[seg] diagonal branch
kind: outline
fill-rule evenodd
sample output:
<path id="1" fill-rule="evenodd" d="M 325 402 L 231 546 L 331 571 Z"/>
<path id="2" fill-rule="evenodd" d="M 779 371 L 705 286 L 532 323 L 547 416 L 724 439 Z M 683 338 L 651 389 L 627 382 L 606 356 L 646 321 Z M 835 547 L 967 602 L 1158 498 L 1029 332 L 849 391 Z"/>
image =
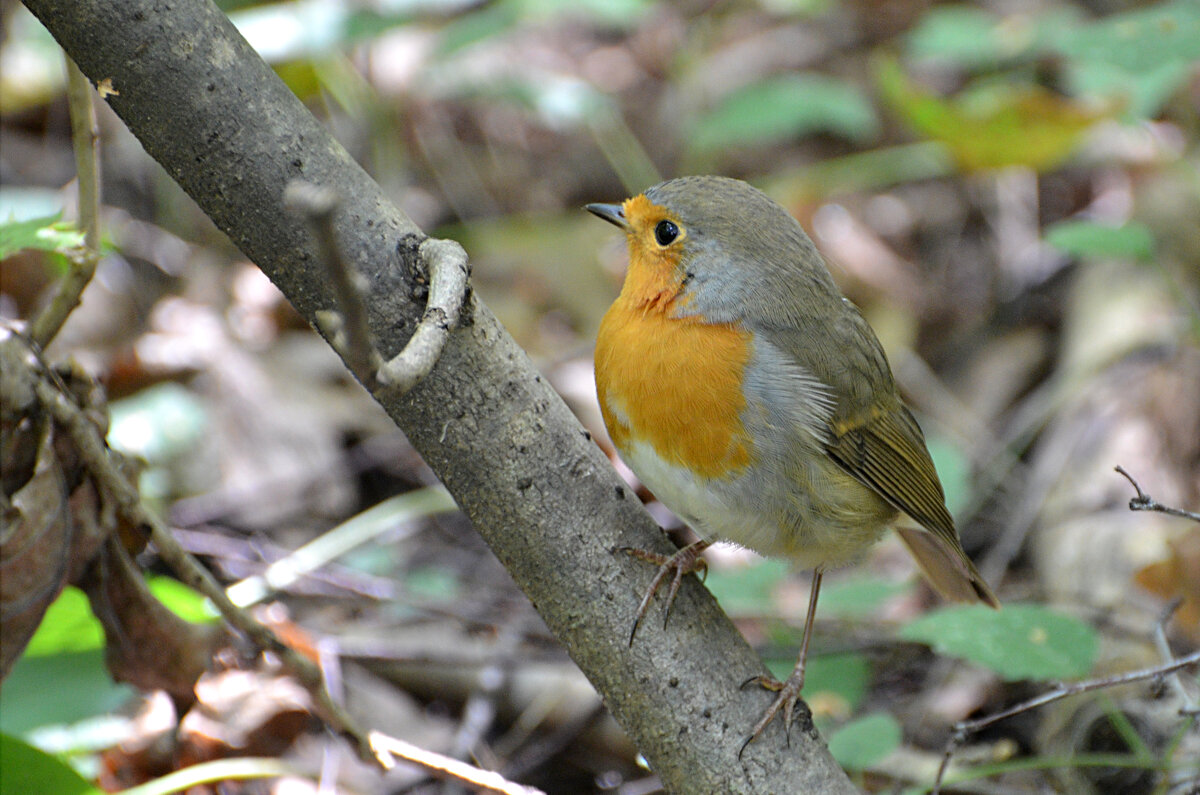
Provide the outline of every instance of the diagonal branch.
<path id="1" fill-rule="evenodd" d="M 738 689 L 740 683 L 767 670 L 700 583 L 686 577 L 668 629 L 646 625 L 632 651 L 625 645 L 645 573 L 640 564 L 608 551 L 621 546 L 674 551 L 579 423 L 482 301 L 469 301 L 458 329 L 418 387 L 400 395 L 381 389 L 374 395 L 445 485 L 639 747 L 668 790 L 680 792 L 770 792 L 847 793 L 855 790 L 810 726 L 785 744 L 782 732 L 770 732 L 738 759 L 738 746 L 765 705 L 762 698 Z M 146 149 L 247 256 L 259 266 L 310 323 L 336 303 L 321 255 L 304 221 L 285 209 L 281 196 L 293 178 L 328 187 L 342 197 L 336 237 L 347 262 L 368 281 L 367 319 L 374 345 L 388 358 L 401 350 L 417 330 L 426 308 L 397 247 L 402 240 L 425 238 L 306 109 L 209 0 L 23 0 L 91 79 L 112 81 L 108 102 Z M 427 257 L 431 262 L 444 257 L 465 271 L 460 254 L 433 250 Z"/>

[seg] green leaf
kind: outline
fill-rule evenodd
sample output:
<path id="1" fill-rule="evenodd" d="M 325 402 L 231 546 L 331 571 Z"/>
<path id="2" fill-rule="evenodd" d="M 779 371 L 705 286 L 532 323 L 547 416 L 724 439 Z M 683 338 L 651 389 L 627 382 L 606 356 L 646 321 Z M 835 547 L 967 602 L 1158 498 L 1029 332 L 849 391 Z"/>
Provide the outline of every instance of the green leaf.
<path id="1" fill-rule="evenodd" d="M 437 54 L 444 57 L 470 46 L 513 29 L 519 20 L 518 9 L 513 2 L 497 2 L 484 6 L 481 10 L 466 14 L 442 29 L 437 48 Z"/>
<path id="2" fill-rule="evenodd" d="M 1141 223 L 1131 222 L 1121 226 L 1111 226 L 1089 221 L 1063 221 L 1048 227 L 1045 233 L 1045 240 L 1053 246 L 1075 257 L 1102 257 L 1134 259 L 1148 261 L 1154 257 L 1155 243 L 1153 235 L 1149 228 Z"/>
<path id="3" fill-rule="evenodd" d="M 927 446 L 945 493 L 947 507 L 953 515 L 968 503 L 970 497 L 971 483 L 970 463 L 967 457 L 959 447 L 951 444 L 943 437 L 931 435 L 927 440 Z"/>
<path id="4" fill-rule="evenodd" d="M 834 654 L 810 654 L 806 666 L 806 673 L 803 691 L 804 698 L 811 703 L 835 701 L 838 706 L 822 710 L 839 714 L 852 713 L 861 703 L 868 689 L 872 673 L 870 663 L 863 654 L 849 652 Z M 782 682 L 792 671 L 796 658 L 790 654 L 786 656 L 772 656 L 765 660 L 770 673 Z M 795 650 L 798 654 L 799 643 L 797 639 Z"/>
<path id="5" fill-rule="evenodd" d="M 173 578 L 165 576 L 149 576 L 147 580 L 147 585 L 154 596 L 165 606 L 185 621 L 196 623 L 210 623 L 218 620 L 219 614 L 215 607 L 204 595 Z"/>
<path id="6" fill-rule="evenodd" d="M 910 55 L 920 58 L 939 58 L 969 66 L 985 66 L 994 64 L 1012 51 L 1013 47 L 1005 42 L 1000 34 L 999 18 L 991 12 L 978 8 L 963 6 L 939 6 L 928 11 L 907 37 L 907 50 Z"/>
<path id="7" fill-rule="evenodd" d="M 84 236 L 73 224 L 61 221 L 62 213 L 19 221 L 11 220 L 0 224 L 0 260 L 22 250 L 31 249 L 58 253 L 82 245 Z"/>
<path id="8" fill-rule="evenodd" d="M 66 587 L 49 607 L 25 650 L 25 657 L 34 657 L 101 649 L 105 642 L 103 629 L 93 613 L 86 595 L 76 587 Z"/>
<path id="9" fill-rule="evenodd" d="M 1086 107 L 1035 84 L 983 82 L 969 87 L 953 98 L 942 98 L 912 82 L 893 58 L 882 56 L 875 60 L 875 73 L 880 92 L 891 107 L 914 131 L 945 144 L 964 170 L 973 171 L 1022 165 L 1042 172 L 1056 168 L 1072 155 L 1087 130 L 1112 109 Z"/>
<path id="10" fill-rule="evenodd" d="M 146 459 L 151 464 L 163 464 L 177 456 L 192 452 L 196 441 L 204 432 L 208 422 L 208 416 L 203 403 L 180 384 L 166 382 L 142 390 L 128 397 L 112 402 L 109 407 L 111 419 L 106 441 L 117 450 Z"/>
<path id="11" fill-rule="evenodd" d="M 89 651 L 33 657 L 26 655 L 19 659 L 6 679 L 0 694 L 0 730 L 20 735 L 39 726 L 72 723 L 116 710 L 135 693 L 131 687 L 114 683 L 105 665 L 103 651 L 95 649 Z"/>
<path id="12" fill-rule="evenodd" d="M 861 704 L 869 685 L 872 673 L 870 663 L 866 656 L 858 653 L 812 655 L 807 661 L 805 681 L 803 691 L 805 699 L 816 699 L 820 694 L 833 695 L 844 701 L 847 712 L 852 712 Z"/>
<path id="13" fill-rule="evenodd" d="M 1007 680 L 1072 678 L 1086 675 L 1094 664 L 1098 644 L 1095 630 L 1085 622 L 1038 605 L 1006 605 L 999 611 L 980 605 L 945 607 L 902 628 L 900 636 L 908 640 L 926 643 L 941 653 L 973 661 L 991 669 Z"/>
<path id="14" fill-rule="evenodd" d="M 711 112 L 697 121 L 691 131 L 690 146 L 697 151 L 710 152 L 733 146 L 757 145 L 787 140 L 817 132 L 827 132 L 858 141 L 873 137 L 878 132 L 878 121 L 870 103 L 857 87 L 850 83 L 819 75 L 810 74 L 775 77 L 744 87 L 727 98 Z"/>
<path id="15" fill-rule="evenodd" d="M 902 738 L 902 729 L 893 717 L 885 713 L 874 713 L 850 722 L 833 733 L 829 738 L 828 747 L 835 760 L 844 768 L 853 771 L 864 770 L 884 759 L 900 745 Z"/>
<path id="16" fill-rule="evenodd" d="M 101 791 L 94 787 L 69 765 L 60 759 L 7 734 L 0 733 L 0 792 L 27 795 L 98 795 Z"/>
<path id="17" fill-rule="evenodd" d="M 859 576 L 843 580 L 828 582 L 822 586 L 819 603 L 820 614 L 825 618 L 859 618 L 874 614 L 882 605 L 899 595 L 912 590 L 912 582 L 898 581 L 893 582 L 870 576 Z"/>
<path id="18" fill-rule="evenodd" d="M 76 587 L 67 586 L 49 607 L 25 651 L 25 656 L 36 657 L 103 649 L 106 641 L 102 626 L 93 613 L 86 595 Z M 189 587 L 169 577 L 155 576 L 147 578 L 148 588 L 163 604 L 185 620 L 201 623 L 215 621 L 217 614 L 206 598 Z"/>
<path id="19" fill-rule="evenodd" d="M 1111 16 L 1088 25 L 1060 25 L 1049 38 L 1048 47 L 1062 58 L 1069 87 L 1075 94 L 1121 99 L 1125 102 L 1125 118 L 1140 119 L 1155 117 L 1172 96 L 1184 89 L 1200 56 L 1200 4 L 1192 0 L 1182 0 Z"/>
<path id="20" fill-rule="evenodd" d="M 1130 73 L 1145 73 L 1168 64 L 1193 63 L 1200 58 L 1200 5 L 1193 0 L 1178 0 L 1107 17 L 1092 24 L 1061 30 L 1056 44 L 1065 56 L 1074 60 L 1104 62 Z"/>
<path id="21" fill-rule="evenodd" d="M 423 603 L 443 603 L 452 601 L 457 598 L 462 590 L 462 585 L 456 573 L 449 568 L 437 566 L 427 566 L 412 570 L 405 576 L 404 585 L 408 594 Z"/>
<path id="22" fill-rule="evenodd" d="M 783 561 L 763 559 L 747 566 L 721 571 L 710 570 L 703 583 L 730 616 L 758 615 L 773 612 L 773 595 L 777 587 L 789 575 L 791 567 Z"/>

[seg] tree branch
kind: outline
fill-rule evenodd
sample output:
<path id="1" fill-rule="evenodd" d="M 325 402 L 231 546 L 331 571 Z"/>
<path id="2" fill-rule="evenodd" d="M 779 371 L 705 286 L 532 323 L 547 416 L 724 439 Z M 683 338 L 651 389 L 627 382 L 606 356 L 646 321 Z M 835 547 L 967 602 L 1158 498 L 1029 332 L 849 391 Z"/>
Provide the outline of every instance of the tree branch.
<path id="1" fill-rule="evenodd" d="M 674 551 L 575 418 L 483 303 L 475 300 L 427 376 L 401 397 L 380 391 L 377 398 L 449 490 L 641 750 L 669 790 L 683 792 L 853 792 L 853 787 L 812 730 L 793 732 L 789 749 L 781 731 L 770 731 L 738 760 L 737 750 L 768 698 L 737 689 L 746 678 L 767 672 L 759 659 L 699 583 L 687 577 L 666 630 L 649 623 L 631 650 L 625 641 L 647 576 L 642 564 L 608 551 L 626 545 Z M 411 276 L 418 269 L 403 241 L 425 237 L 346 153 L 208 0 L 25 0 L 26 4 L 93 81 L 111 80 L 110 105 L 151 154 L 246 255 L 264 271 L 311 324 L 319 312 L 339 309 L 309 230 L 282 203 L 285 186 L 292 178 L 331 188 L 344 200 L 337 222 L 339 244 L 349 264 L 366 279 L 368 327 L 385 357 L 403 348 L 418 326 L 425 307 Z"/>
<path id="2" fill-rule="evenodd" d="M 94 275 L 99 258 L 99 228 L 98 131 L 92 97 L 92 86 L 68 55 L 67 59 L 67 92 L 77 176 L 79 225 L 84 232 L 84 245 L 67 253 L 70 266 L 67 275 L 60 281 L 50 302 L 31 323 L 28 336 L 38 348 L 45 349 L 58 333 L 69 315 L 79 303 L 82 293 Z"/>

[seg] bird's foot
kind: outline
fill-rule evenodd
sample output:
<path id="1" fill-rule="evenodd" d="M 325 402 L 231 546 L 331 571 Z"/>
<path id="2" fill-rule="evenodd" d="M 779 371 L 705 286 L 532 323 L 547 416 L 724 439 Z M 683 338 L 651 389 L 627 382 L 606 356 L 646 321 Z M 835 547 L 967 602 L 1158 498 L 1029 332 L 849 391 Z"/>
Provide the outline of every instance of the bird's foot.
<path id="1" fill-rule="evenodd" d="M 658 570 L 638 607 L 629 638 L 631 647 L 637 630 L 649 607 L 652 598 L 670 575 L 670 581 L 665 599 L 664 616 L 664 628 L 669 617 L 670 611 L 683 578 L 687 574 L 695 572 L 707 573 L 707 562 L 700 555 L 709 544 L 704 541 L 698 541 L 680 549 L 670 556 L 631 547 L 619 547 L 614 550 L 624 552 L 638 559 L 658 565 Z"/>
<path id="2" fill-rule="evenodd" d="M 796 710 L 796 705 L 800 703 L 802 710 L 806 709 L 800 698 L 800 693 L 803 687 L 805 675 L 802 665 L 797 667 L 784 683 L 770 676 L 755 676 L 742 683 L 742 689 L 753 684 L 777 694 L 775 699 L 752 728 L 749 736 L 742 745 L 738 753 L 739 759 L 748 745 L 758 739 L 765 729 L 779 713 L 783 713 L 785 736 L 790 747 L 790 730 Z"/>

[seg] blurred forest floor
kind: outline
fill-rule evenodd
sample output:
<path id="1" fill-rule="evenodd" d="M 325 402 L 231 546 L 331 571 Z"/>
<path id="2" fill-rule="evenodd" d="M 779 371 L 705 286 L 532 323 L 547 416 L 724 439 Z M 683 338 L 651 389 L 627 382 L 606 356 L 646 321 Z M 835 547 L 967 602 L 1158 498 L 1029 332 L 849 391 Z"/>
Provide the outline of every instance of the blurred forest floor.
<path id="1" fill-rule="evenodd" d="M 594 394 L 590 348 L 624 271 L 624 240 L 580 206 L 623 199 L 666 177 L 713 172 L 750 180 L 785 205 L 809 230 L 842 288 L 874 325 L 928 437 L 966 546 L 1005 604 L 1042 606 L 1073 622 L 1067 667 L 1021 673 L 1024 660 L 979 659 L 985 638 L 921 634 L 916 619 L 939 606 L 894 538 L 826 580 L 805 696 L 838 758 L 867 792 L 928 791 L 954 722 L 999 710 L 1049 688 L 1049 680 L 1113 674 L 1194 652 L 1200 642 L 1200 526 L 1186 519 L 1127 509 L 1134 491 L 1118 464 L 1160 503 L 1197 511 L 1200 495 L 1200 6 L 1194 2 L 988 2 L 966 5 L 860 0 L 766 0 L 755 2 L 301 0 L 221 4 L 278 73 L 425 231 L 462 242 L 471 257 L 475 288 L 611 455 Z M 656 791 L 655 779 L 467 522 L 432 491 L 434 476 L 326 346 L 99 103 L 105 255 L 81 305 L 45 355 L 50 362 L 73 360 L 107 391 L 110 445 L 142 460 L 141 493 L 224 582 L 261 596 L 260 616 L 321 660 L 362 723 L 553 793 Z M 230 645 L 189 696 L 111 683 L 85 598 L 68 589 L 3 687 L 0 730 L 72 758 L 109 790 L 146 782 L 193 761 L 277 755 L 297 769 L 295 776 L 195 788 L 191 792 L 317 792 L 319 780 L 344 792 L 464 792 L 404 765 L 383 778 L 313 723 L 304 691 Z M 1134 685 L 1073 698 L 989 727 L 956 755 L 957 792 L 1197 792 L 1196 669 L 1179 681 Z M 4 2 L 0 79 L 0 222 L 75 214 L 74 169 L 59 50 L 22 6 Z M 807 575 L 734 549 L 714 549 L 708 586 L 772 665 L 790 667 L 804 616 Z M 7 329 L 32 316 L 62 271 L 55 256 L 27 249 L 3 259 L 0 308 Z M 267 566 L 347 523 L 367 539 L 285 583 L 263 584 Z M 166 572 L 148 552 L 138 559 L 158 581 Z M 649 507 L 667 528 L 679 523 L 654 502 Z"/>

